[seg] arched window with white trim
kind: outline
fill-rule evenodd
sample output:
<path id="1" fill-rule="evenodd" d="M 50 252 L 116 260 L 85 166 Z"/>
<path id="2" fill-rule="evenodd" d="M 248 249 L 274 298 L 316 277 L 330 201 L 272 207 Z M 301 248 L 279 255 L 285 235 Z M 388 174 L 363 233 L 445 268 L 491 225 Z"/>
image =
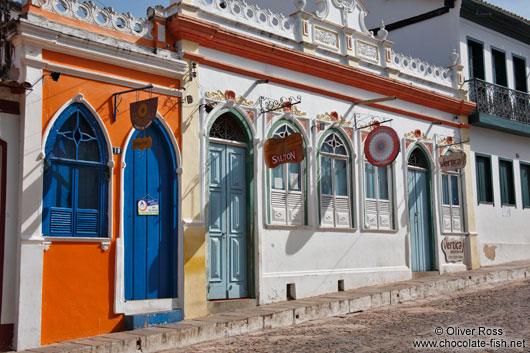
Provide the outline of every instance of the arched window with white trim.
<path id="1" fill-rule="evenodd" d="M 306 158 L 303 162 L 295 163 L 281 164 L 275 168 L 268 168 L 269 202 L 269 223 L 281 225 L 303 225 L 305 217 L 305 168 Z M 274 128 L 270 138 L 284 138 L 294 133 L 299 131 L 294 124 L 284 121 Z"/>
<path id="2" fill-rule="evenodd" d="M 49 133 L 45 147 L 43 202 L 43 235 L 48 236 L 73 237 L 107 237 L 108 183 L 110 176 L 107 148 L 103 133 L 97 122 L 88 109 L 82 103 L 73 103 L 62 112 L 53 125 Z"/>
<path id="3" fill-rule="evenodd" d="M 343 137 L 337 132 L 333 130 L 324 137 L 319 150 L 319 174 L 320 218 L 321 226 L 325 227 L 348 228 L 353 227 L 352 218 L 351 185 L 351 153 Z"/>

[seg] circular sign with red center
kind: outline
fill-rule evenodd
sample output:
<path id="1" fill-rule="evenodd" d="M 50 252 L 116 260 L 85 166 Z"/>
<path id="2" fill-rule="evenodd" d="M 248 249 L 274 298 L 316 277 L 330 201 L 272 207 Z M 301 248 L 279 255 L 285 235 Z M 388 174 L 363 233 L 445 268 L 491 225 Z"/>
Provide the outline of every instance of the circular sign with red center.
<path id="1" fill-rule="evenodd" d="M 396 133 L 391 127 L 381 126 L 376 128 L 367 136 L 364 149 L 367 160 L 373 165 L 379 167 L 383 167 L 393 162 L 397 156 L 400 150 L 398 137 Z"/>

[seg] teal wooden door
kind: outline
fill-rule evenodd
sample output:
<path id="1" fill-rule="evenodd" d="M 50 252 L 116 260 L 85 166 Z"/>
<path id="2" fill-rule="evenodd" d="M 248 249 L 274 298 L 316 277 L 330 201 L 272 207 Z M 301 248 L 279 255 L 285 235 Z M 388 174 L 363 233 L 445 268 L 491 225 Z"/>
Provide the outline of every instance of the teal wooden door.
<path id="1" fill-rule="evenodd" d="M 417 272 L 434 270 L 434 258 L 433 239 L 431 221 L 431 213 L 428 172 L 408 168 L 409 211 L 410 232 L 411 244 L 412 271 Z"/>
<path id="2" fill-rule="evenodd" d="M 209 151 L 210 163 L 209 188 L 209 271 L 208 296 L 209 300 L 222 299 L 243 298 L 248 297 L 247 258 L 247 222 L 245 148 L 211 143 Z"/>

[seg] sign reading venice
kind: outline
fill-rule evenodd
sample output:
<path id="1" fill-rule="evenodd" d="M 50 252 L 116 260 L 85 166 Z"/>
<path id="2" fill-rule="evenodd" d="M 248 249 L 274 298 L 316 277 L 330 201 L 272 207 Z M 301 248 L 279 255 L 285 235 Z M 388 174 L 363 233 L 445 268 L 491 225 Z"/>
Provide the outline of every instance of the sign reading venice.
<path id="1" fill-rule="evenodd" d="M 266 140 L 264 146 L 265 162 L 268 168 L 275 168 L 281 164 L 290 163 L 300 163 L 304 158 L 303 141 L 300 133 L 294 133 L 284 138 L 273 138 Z"/>
<path id="2" fill-rule="evenodd" d="M 463 169 L 466 165 L 466 154 L 463 152 L 456 152 L 446 155 L 440 156 L 439 161 L 440 168 L 443 172 L 451 170 L 459 169 Z"/>

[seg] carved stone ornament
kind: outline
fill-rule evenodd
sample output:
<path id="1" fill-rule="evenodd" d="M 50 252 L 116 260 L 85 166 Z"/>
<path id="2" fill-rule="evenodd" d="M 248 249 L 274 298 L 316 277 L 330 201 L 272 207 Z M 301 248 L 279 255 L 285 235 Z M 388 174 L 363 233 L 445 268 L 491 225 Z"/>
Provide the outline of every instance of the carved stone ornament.
<path id="1" fill-rule="evenodd" d="M 454 144 L 454 140 L 453 137 L 449 136 L 446 136 L 438 141 L 438 145 L 445 146 L 449 145 L 453 145 Z"/>
<path id="2" fill-rule="evenodd" d="M 430 142 L 433 140 L 429 138 L 426 135 L 418 129 L 413 131 L 412 131 L 405 134 L 404 136 L 409 139 L 412 139 L 417 140 L 415 139 L 426 141 L 426 142 Z"/>
<path id="3" fill-rule="evenodd" d="M 230 100 L 234 100 L 236 104 L 251 107 L 254 105 L 254 101 L 248 100 L 244 98 L 240 95 L 234 98 L 235 94 L 233 91 L 226 90 L 228 91 L 224 92 L 220 91 L 222 90 L 218 90 L 215 92 L 206 92 L 205 95 L 207 98 L 218 101 L 224 101 L 230 99 Z"/>
<path id="4" fill-rule="evenodd" d="M 352 12 L 355 8 L 355 4 L 356 6 L 355 0 L 333 0 L 333 3 L 337 8 L 347 10 L 345 11 Z"/>
<path id="5" fill-rule="evenodd" d="M 376 61 L 378 61 L 378 47 L 374 45 L 361 41 L 357 41 L 357 47 L 358 55 Z"/>
<path id="6" fill-rule="evenodd" d="M 389 33 L 388 30 L 385 29 L 385 25 L 383 20 L 381 20 L 381 24 L 378 32 L 377 33 L 377 38 L 381 39 L 382 40 L 386 40 L 388 36 Z"/>
<path id="7" fill-rule="evenodd" d="M 303 10 L 305 8 L 306 4 L 306 0 L 294 0 L 294 4 L 297 9 L 299 10 Z"/>
<path id="8" fill-rule="evenodd" d="M 333 47 L 338 48 L 338 34 L 335 32 L 330 31 L 320 27 L 315 27 L 315 39 L 319 42 Z"/>
<path id="9" fill-rule="evenodd" d="M 343 117 L 344 116 L 339 115 L 335 112 L 330 112 L 332 113 L 326 113 L 318 115 L 317 114 L 317 119 L 320 120 L 325 121 L 336 122 L 340 124 L 340 125 L 349 126 L 351 125 L 351 122 L 346 121 Z"/>

